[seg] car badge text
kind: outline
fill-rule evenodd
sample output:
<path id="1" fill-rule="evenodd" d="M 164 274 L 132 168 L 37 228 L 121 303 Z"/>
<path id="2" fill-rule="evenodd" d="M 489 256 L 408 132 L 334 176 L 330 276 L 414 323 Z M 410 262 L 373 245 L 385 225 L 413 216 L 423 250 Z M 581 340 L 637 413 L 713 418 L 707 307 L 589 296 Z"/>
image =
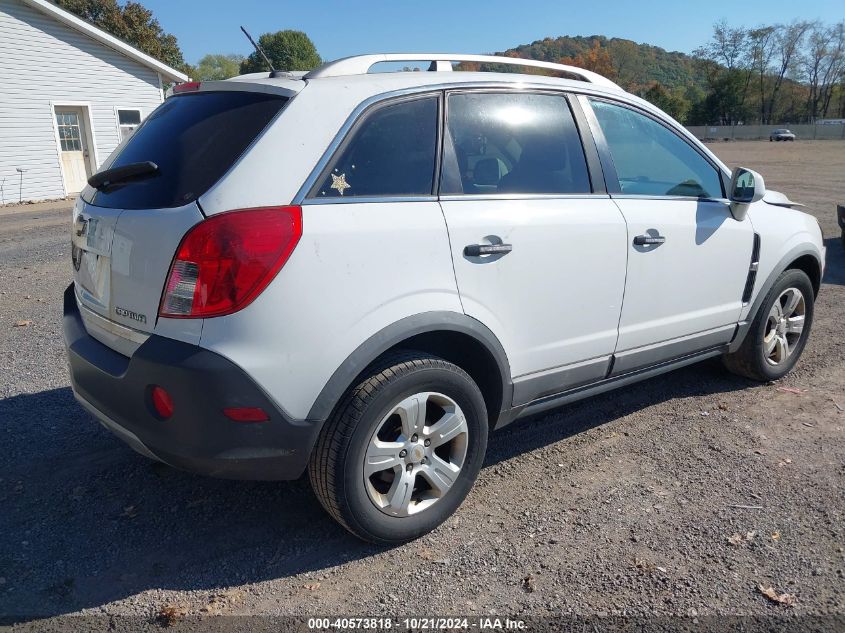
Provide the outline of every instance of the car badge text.
<path id="1" fill-rule="evenodd" d="M 145 325 L 147 321 L 146 315 L 142 314 L 117 306 L 115 306 L 114 310 L 117 315 L 126 318 L 136 321 Z"/>

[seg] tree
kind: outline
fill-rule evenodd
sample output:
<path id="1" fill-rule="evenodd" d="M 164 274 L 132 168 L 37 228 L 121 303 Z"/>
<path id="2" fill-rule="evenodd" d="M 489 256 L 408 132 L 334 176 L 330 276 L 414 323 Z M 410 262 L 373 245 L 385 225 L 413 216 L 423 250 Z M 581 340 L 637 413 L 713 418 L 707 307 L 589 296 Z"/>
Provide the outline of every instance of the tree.
<path id="1" fill-rule="evenodd" d="M 602 47 L 599 41 L 595 39 L 589 49 L 573 57 L 561 57 L 558 63 L 574 66 L 595 72 L 611 80 L 616 77 L 616 72 L 609 52 L 606 48 Z"/>
<path id="2" fill-rule="evenodd" d="M 292 30 L 285 30 L 274 33 L 265 33 L 259 37 L 258 43 L 269 58 L 277 70 L 309 70 L 319 66 L 322 62 L 313 43 L 304 32 Z M 241 63 L 240 72 L 245 73 L 258 72 L 269 70 L 266 63 L 256 50 Z"/>
<path id="3" fill-rule="evenodd" d="M 748 47 L 748 33 L 743 27 L 731 28 L 724 19 L 714 24 L 714 33 L 709 43 L 695 52 L 699 55 L 715 60 L 729 70 L 739 69 L 745 67 L 745 59 Z"/>
<path id="4" fill-rule="evenodd" d="M 760 122 L 765 122 L 766 106 L 766 89 L 769 75 L 771 71 L 772 60 L 775 54 L 776 43 L 776 28 L 772 26 L 766 26 L 752 29 L 749 33 L 751 63 L 758 80 L 760 117 Z"/>
<path id="5" fill-rule="evenodd" d="M 673 93 L 657 81 L 643 95 L 645 99 L 659 108 L 677 120 L 683 122 L 690 108 L 690 104 L 683 95 Z"/>
<path id="6" fill-rule="evenodd" d="M 768 123 L 772 122 L 777 97 L 787 73 L 792 70 L 806 34 L 811 26 L 811 22 L 799 21 L 786 26 L 780 25 L 775 27 L 775 46 L 777 53 L 777 60 L 771 90 L 768 101 L 762 111 L 764 122 Z"/>
<path id="7" fill-rule="evenodd" d="M 841 21 L 832 27 L 834 45 L 828 51 L 828 59 L 823 76 L 823 80 L 821 84 L 822 104 L 821 108 L 822 116 L 827 116 L 836 84 L 839 81 L 845 89 L 845 21 Z M 843 113 L 845 113 L 845 98 L 843 98 Z"/>
<path id="8" fill-rule="evenodd" d="M 240 73 L 240 66 L 244 60 L 243 55 L 233 54 L 206 54 L 198 63 L 194 77 L 200 81 L 221 80 L 227 79 L 236 76 Z"/>
<path id="9" fill-rule="evenodd" d="M 192 69 L 185 61 L 175 36 L 164 31 L 158 21 L 154 18 L 153 13 L 138 2 L 130 1 L 121 6 L 116 0 L 54 0 L 58 6 L 76 15 L 160 61 L 174 68 L 191 73 Z"/>
<path id="10" fill-rule="evenodd" d="M 693 109 L 693 116 L 698 119 L 705 118 L 705 123 L 716 123 L 730 125 L 743 121 L 749 113 L 747 102 L 753 71 L 752 39 L 750 33 L 741 27 L 732 28 L 723 20 L 714 24 L 713 36 L 708 43 L 694 51 L 697 69 L 705 77 L 708 93 L 703 102 Z"/>
<path id="11" fill-rule="evenodd" d="M 652 74 L 647 67 L 648 61 L 640 45 L 630 40 L 614 39 L 609 42 L 612 47 L 611 56 L 617 81 L 622 87 L 628 90 L 634 90 L 643 83 L 643 78 Z"/>
<path id="12" fill-rule="evenodd" d="M 802 58 L 806 79 L 809 85 L 809 94 L 807 100 L 807 113 L 811 120 L 827 115 L 836 82 L 845 74 L 845 22 L 841 22 L 828 28 L 819 23 L 813 23 L 808 38 L 808 47 Z"/>

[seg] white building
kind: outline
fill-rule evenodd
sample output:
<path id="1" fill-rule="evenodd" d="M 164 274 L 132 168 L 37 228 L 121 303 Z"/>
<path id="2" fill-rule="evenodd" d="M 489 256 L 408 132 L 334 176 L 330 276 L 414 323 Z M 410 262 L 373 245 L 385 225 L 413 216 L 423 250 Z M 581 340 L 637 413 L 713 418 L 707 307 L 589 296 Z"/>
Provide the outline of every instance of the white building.
<path id="1" fill-rule="evenodd" d="M 79 193 L 87 179 L 124 138 L 164 99 L 162 85 L 188 80 L 186 76 L 45 0 L 0 0 L 0 203 L 59 198 Z"/>

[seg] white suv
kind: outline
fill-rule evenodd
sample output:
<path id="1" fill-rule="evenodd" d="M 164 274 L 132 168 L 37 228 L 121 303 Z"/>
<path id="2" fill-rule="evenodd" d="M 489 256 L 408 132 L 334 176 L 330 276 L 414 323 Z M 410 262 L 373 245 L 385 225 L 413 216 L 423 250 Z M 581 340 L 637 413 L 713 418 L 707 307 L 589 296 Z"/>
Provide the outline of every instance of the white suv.
<path id="1" fill-rule="evenodd" d="M 825 257 L 819 225 L 748 169 L 731 172 L 675 120 L 602 77 L 577 68 L 510 58 L 444 55 L 370 55 L 339 60 L 308 73 L 260 73 L 217 82 L 181 84 L 114 154 L 76 203 L 72 236 L 75 282 L 66 290 L 64 325 L 74 393 L 88 410 L 138 452 L 176 467 L 228 478 L 294 479 L 307 469 L 316 494 L 332 517 L 363 539 L 390 544 L 413 539 L 434 528 L 457 509 L 480 472 L 489 432 L 522 417 L 718 355 L 732 371 L 760 380 L 778 379 L 794 366 L 808 338 Z M 551 69 L 565 78 L 495 72 L 451 72 L 453 62 L 501 68 L 506 64 Z M 376 63 L 430 62 L 429 72 L 368 73 Z"/>

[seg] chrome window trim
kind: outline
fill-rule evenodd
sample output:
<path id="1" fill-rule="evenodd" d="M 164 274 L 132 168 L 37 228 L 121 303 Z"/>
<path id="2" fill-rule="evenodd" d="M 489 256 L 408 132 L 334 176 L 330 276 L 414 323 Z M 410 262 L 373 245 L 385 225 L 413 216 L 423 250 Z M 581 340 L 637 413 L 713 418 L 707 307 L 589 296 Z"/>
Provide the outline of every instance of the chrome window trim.
<path id="1" fill-rule="evenodd" d="M 533 200 L 580 199 L 586 200 L 605 199 L 609 199 L 612 197 L 605 193 L 545 194 L 515 193 L 505 193 L 501 194 L 447 194 L 439 196 L 439 200 L 444 202 L 451 201 L 490 200 L 490 201 L 503 200 Z"/>
<path id="2" fill-rule="evenodd" d="M 308 198 L 299 203 L 302 206 L 334 204 L 371 203 L 402 202 L 437 202 L 438 198 L 434 195 L 412 196 L 387 196 L 371 196 L 319 198 Z"/>
<path id="3" fill-rule="evenodd" d="M 375 203 L 398 202 L 436 202 L 480 200 L 500 201 L 505 200 L 540 200 L 573 199 L 593 200 L 598 199 L 607 199 L 619 197 L 600 192 L 601 193 L 555 194 L 529 194 L 515 193 L 493 194 L 449 194 L 438 196 L 366 196 L 344 198 L 310 198 L 303 201 L 300 206 L 305 206 L 333 204 Z M 695 200 L 700 200 L 696 198 L 689 198 Z"/>
<path id="4" fill-rule="evenodd" d="M 617 199 L 646 200 L 662 200 L 707 202 L 708 203 L 729 205 L 730 201 L 725 198 L 702 197 L 690 196 L 678 196 L 649 194 L 610 194 L 610 198 Z"/>

